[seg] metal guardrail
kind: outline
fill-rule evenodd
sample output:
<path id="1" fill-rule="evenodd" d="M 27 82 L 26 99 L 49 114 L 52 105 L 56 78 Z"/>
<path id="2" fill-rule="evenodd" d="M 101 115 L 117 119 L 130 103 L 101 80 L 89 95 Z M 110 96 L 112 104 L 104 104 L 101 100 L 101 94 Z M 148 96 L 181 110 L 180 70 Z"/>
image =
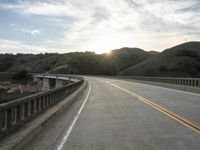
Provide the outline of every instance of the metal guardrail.
<path id="1" fill-rule="evenodd" d="M 181 78 L 165 77 L 141 77 L 137 76 L 139 77 L 135 76 L 116 76 L 116 78 L 121 78 L 128 79 L 139 80 L 143 81 L 158 82 L 172 84 L 185 86 L 194 87 L 200 88 L 200 78 Z"/>
<path id="2" fill-rule="evenodd" d="M 0 137 L 5 134 L 9 132 L 18 126 L 24 123 L 32 118 L 36 116 L 48 108 L 66 97 L 72 93 L 83 83 L 84 79 L 85 78 L 79 77 L 75 77 L 80 79 L 79 81 L 62 87 L 51 90 L 44 92 L 39 93 L 24 97 L 19 99 L 4 103 L 0 104 Z M 73 76 L 70 77 L 73 78 Z"/>

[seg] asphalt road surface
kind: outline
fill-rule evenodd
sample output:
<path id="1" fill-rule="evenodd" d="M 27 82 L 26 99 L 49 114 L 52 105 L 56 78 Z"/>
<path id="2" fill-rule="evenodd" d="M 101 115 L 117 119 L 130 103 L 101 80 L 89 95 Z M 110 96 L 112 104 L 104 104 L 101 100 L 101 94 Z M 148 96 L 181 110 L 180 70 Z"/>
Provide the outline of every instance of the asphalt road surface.
<path id="1" fill-rule="evenodd" d="M 24 147 L 24 150 L 106 150 L 200 150 L 200 94 L 198 94 L 160 87 L 146 84 L 120 80 L 103 78 L 86 77 L 89 85 L 85 92 L 67 109 L 56 117 L 52 119 L 32 141 Z"/>

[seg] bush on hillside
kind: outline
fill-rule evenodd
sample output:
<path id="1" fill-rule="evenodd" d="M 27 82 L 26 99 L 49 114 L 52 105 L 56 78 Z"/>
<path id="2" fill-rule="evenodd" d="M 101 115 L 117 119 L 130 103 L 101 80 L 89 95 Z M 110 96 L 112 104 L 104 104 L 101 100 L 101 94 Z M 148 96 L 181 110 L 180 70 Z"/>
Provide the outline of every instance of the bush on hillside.
<path id="1" fill-rule="evenodd" d="M 198 53 L 196 51 L 186 50 L 178 50 L 176 56 L 180 56 L 184 57 L 182 56 L 189 57 L 198 57 Z"/>
<path id="2" fill-rule="evenodd" d="M 13 74 L 12 78 L 16 80 L 18 80 L 25 81 L 25 82 L 31 79 L 31 76 L 27 70 L 23 70 L 19 72 L 18 72 L 14 74 Z"/>

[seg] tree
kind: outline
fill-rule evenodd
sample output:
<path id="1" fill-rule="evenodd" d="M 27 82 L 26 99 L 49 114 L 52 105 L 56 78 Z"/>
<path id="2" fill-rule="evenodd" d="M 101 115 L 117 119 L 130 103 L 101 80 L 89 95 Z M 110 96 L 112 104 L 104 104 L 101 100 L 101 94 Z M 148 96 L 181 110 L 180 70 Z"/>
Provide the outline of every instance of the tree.
<path id="1" fill-rule="evenodd" d="M 14 74 L 13 74 L 12 78 L 16 80 L 18 80 L 25 81 L 25 82 L 31 79 L 31 76 L 27 70 L 23 70 L 19 72 L 18 72 Z"/>

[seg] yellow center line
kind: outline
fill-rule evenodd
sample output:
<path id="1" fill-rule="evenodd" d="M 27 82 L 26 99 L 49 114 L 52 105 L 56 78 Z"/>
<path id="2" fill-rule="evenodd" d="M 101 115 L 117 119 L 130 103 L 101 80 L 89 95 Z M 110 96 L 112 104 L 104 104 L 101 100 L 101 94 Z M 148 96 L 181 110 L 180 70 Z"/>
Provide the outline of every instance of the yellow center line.
<path id="1" fill-rule="evenodd" d="M 133 92 L 119 86 L 108 81 L 104 81 L 103 79 L 103 83 L 104 82 L 115 87 L 116 87 L 121 90 L 127 93 L 132 96 L 137 98 L 139 100 L 147 104 L 157 110 L 163 113 L 169 117 L 180 123 L 196 132 L 200 134 L 200 127 L 196 125 L 184 118 L 164 108 L 155 103 L 150 100 L 143 97 Z"/>

